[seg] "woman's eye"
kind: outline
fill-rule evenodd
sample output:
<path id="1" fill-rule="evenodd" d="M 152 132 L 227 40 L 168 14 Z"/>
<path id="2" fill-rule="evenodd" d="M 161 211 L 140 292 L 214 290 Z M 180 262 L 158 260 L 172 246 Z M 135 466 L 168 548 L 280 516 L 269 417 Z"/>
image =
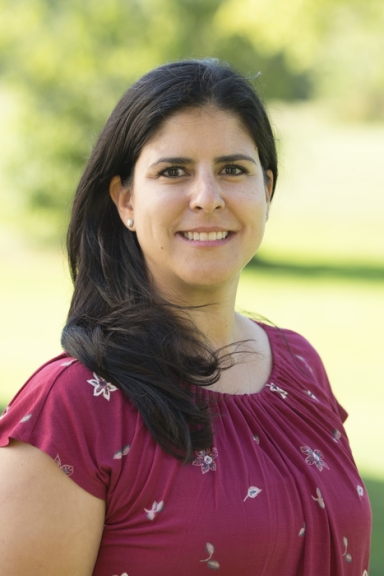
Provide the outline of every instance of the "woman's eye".
<path id="1" fill-rule="evenodd" d="M 185 170 L 183 168 L 179 167 L 171 167 L 166 169 L 161 172 L 161 175 L 170 178 L 175 178 L 186 175 L 185 174 Z"/>
<path id="2" fill-rule="evenodd" d="M 223 170 L 224 174 L 227 175 L 233 175 L 235 176 L 240 175 L 245 173 L 247 171 L 243 168 L 238 166 L 230 165 L 231 166 L 226 166 Z"/>

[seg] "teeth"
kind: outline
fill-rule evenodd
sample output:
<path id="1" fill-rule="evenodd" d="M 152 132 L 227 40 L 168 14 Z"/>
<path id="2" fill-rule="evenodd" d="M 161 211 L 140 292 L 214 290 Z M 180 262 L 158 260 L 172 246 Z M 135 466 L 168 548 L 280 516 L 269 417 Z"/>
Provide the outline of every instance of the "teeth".
<path id="1" fill-rule="evenodd" d="M 229 233 L 228 231 L 220 232 L 222 231 L 218 232 L 211 232 L 207 233 L 203 232 L 204 233 L 192 232 L 184 232 L 183 235 L 186 239 L 190 240 L 199 241 L 212 241 L 225 239 L 228 235 Z"/>

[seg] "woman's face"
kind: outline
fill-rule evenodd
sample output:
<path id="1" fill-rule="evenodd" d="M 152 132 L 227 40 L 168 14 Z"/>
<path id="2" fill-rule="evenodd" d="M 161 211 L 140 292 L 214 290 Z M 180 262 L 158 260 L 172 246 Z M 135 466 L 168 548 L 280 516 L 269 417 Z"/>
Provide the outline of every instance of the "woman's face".
<path id="1" fill-rule="evenodd" d="M 185 298 L 191 293 L 236 286 L 240 272 L 258 249 L 262 240 L 272 189 L 272 173 L 268 172 L 268 183 L 264 176 L 256 145 L 235 114 L 211 106 L 199 109 L 188 109 L 167 119 L 153 138 L 143 148 L 135 166 L 132 184 L 124 189 L 118 176 L 111 180 L 110 192 L 125 225 L 130 217 L 134 222 L 130 230 L 136 233 L 148 269 L 160 293 L 164 296 Z"/>

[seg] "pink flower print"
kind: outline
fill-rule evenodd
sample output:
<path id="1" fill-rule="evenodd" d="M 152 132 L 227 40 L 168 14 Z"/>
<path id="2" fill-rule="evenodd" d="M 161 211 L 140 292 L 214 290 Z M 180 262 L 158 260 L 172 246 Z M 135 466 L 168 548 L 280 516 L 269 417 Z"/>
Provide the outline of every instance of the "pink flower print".
<path id="1" fill-rule="evenodd" d="M 150 520 L 154 520 L 155 517 L 158 512 L 162 511 L 164 507 L 164 503 L 163 501 L 159 502 L 159 503 L 155 501 L 153 504 L 151 509 L 150 510 L 144 509 L 144 510 L 147 514 L 147 518 Z"/>
<path id="2" fill-rule="evenodd" d="M 338 443 L 342 436 L 340 431 L 336 429 L 334 429 L 332 435 L 333 440 L 337 443 Z"/>
<path id="3" fill-rule="evenodd" d="M 26 414 L 20 421 L 20 423 L 24 423 L 30 420 L 32 416 L 32 413 L 28 414 Z"/>
<path id="4" fill-rule="evenodd" d="M 207 559 L 201 560 L 199 561 L 202 562 L 207 562 L 207 566 L 212 569 L 217 571 L 220 567 L 219 562 L 211 559 L 215 551 L 215 550 L 214 546 L 210 543 L 206 543 L 206 550 L 209 555 Z"/>
<path id="5" fill-rule="evenodd" d="M 299 532 L 298 536 L 301 537 L 303 537 L 305 534 L 306 530 L 306 526 L 305 522 L 304 522 L 302 527 Z"/>
<path id="6" fill-rule="evenodd" d="M 324 509 L 325 507 L 325 503 L 320 490 L 319 488 L 316 488 L 316 491 L 317 497 L 311 496 L 313 500 L 317 501 L 320 508 Z"/>
<path id="7" fill-rule="evenodd" d="M 120 459 L 128 454 L 130 449 L 130 445 L 128 444 L 127 444 L 120 450 L 119 450 L 114 454 L 113 459 Z"/>
<path id="8" fill-rule="evenodd" d="M 345 536 L 343 539 L 344 548 L 344 552 L 342 556 L 344 556 L 347 562 L 350 563 L 352 560 L 352 555 L 347 552 L 348 546 L 348 540 Z"/>
<path id="9" fill-rule="evenodd" d="M 315 465 L 319 471 L 322 471 L 323 467 L 329 469 L 329 467 L 326 463 L 323 458 L 323 456 L 320 450 L 313 450 L 307 446 L 303 446 L 299 449 L 304 453 L 307 454 L 306 460 L 307 464 L 311 465 Z"/>
<path id="10" fill-rule="evenodd" d="M 62 465 L 61 462 L 59 455 L 57 455 L 55 459 L 55 461 L 58 466 L 66 475 L 70 476 L 72 475 L 74 471 L 74 467 L 70 465 Z"/>
<path id="11" fill-rule="evenodd" d="M 197 458 L 191 464 L 195 466 L 200 466 L 202 474 L 204 474 L 211 470 L 214 471 L 216 470 L 216 464 L 214 461 L 218 454 L 217 450 L 214 446 L 211 451 L 210 449 L 200 451 L 196 451 Z"/>
<path id="12" fill-rule="evenodd" d="M 98 396 L 103 395 L 104 398 L 109 401 L 111 392 L 118 390 L 118 388 L 110 383 L 109 383 L 104 379 L 93 373 L 94 379 L 87 380 L 87 382 L 94 386 L 94 390 L 93 395 Z"/>
<path id="13" fill-rule="evenodd" d="M 4 418 L 8 413 L 10 409 L 9 406 L 5 408 L 1 416 L 0 415 L 0 420 Z"/>
<path id="14" fill-rule="evenodd" d="M 249 487 L 247 494 L 243 501 L 244 503 L 247 499 L 248 498 L 254 498 L 263 490 L 259 488 L 254 486 L 250 486 L 252 487 Z"/>
<path id="15" fill-rule="evenodd" d="M 266 385 L 271 391 L 272 392 L 276 392 L 280 394 L 283 399 L 284 399 L 287 397 L 288 393 L 284 390 L 279 387 L 273 383 L 266 384 Z"/>
<path id="16" fill-rule="evenodd" d="M 364 496 L 364 490 L 362 486 L 361 485 L 357 485 L 357 492 L 360 497 Z"/>

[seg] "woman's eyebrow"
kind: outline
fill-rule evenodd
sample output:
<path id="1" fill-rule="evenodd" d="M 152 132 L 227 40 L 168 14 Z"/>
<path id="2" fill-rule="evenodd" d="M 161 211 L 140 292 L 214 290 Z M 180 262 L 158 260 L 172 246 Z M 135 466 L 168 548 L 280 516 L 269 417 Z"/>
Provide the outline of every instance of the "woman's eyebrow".
<path id="1" fill-rule="evenodd" d="M 176 164 L 181 165 L 190 164 L 194 162 L 191 158 L 183 157 L 162 157 L 152 164 L 150 165 L 150 169 L 151 168 L 159 164 L 164 163 Z"/>
<path id="2" fill-rule="evenodd" d="M 150 168 L 157 166 L 158 164 L 165 163 L 181 165 L 194 164 L 194 159 L 187 157 L 160 157 L 157 161 L 150 165 Z M 215 164 L 218 164 L 228 162 L 235 162 L 241 160 L 249 161 L 256 164 L 255 160 L 250 156 L 240 153 L 234 154 L 217 157 L 214 160 Z"/>
<path id="3" fill-rule="evenodd" d="M 243 160 L 252 162 L 252 163 L 256 164 L 256 161 L 250 156 L 244 154 L 238 153 L 239 154 L 234 154 L 230 155 L 222 156 L 215 158 L 215 163 L 235 162 L 239 160 Z"/>

